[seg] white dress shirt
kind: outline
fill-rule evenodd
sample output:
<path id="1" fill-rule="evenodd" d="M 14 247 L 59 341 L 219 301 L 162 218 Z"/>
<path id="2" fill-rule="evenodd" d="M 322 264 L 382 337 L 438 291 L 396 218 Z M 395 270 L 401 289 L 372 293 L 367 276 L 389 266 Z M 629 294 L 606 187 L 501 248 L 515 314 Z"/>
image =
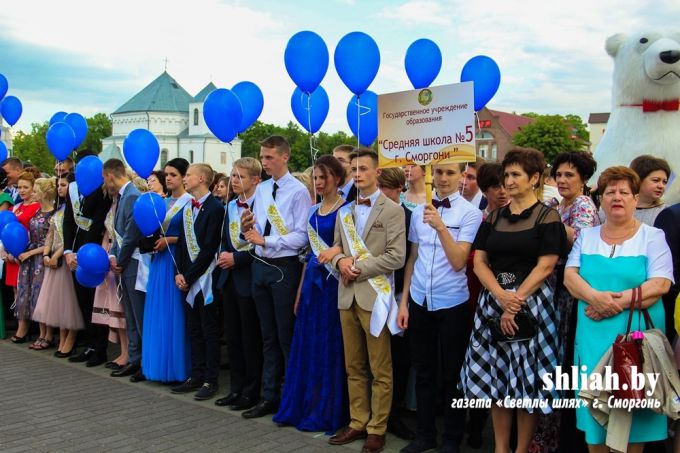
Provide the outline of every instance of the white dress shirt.
<path id="1" fill-rule="evenodd" d="M 351 177 L 348 182 L 344 185 L 340 187 L 339 187 L 338 191 L 341 195 L 343 199 L 347 200 L 349 193 L 351 189 L 354 184 L 354 181 Z"/>
<path id="2" fill-rule="evenodd" d="M 431 311 L 454 307 L 465 302 L 469 299 L 469 293 L 465 268 L 455 272 L 448 260 L 436 230 L 428 224 L 423 223 L 424 205 L 419 205 L 413 212 L 410 224 L 408 241 L 418 244 L 418 253 L 411 282 L 410 291 L 411 298 L 419 305 L 423 306 L 427 300 L 426 308 Z M 455 241 L 473 243 L 482 219 L 482 213 L 477 207 L 466 200 L 457 192 L 448 197 L 452 207 L 448 208 L 440 207 L 438 211 L 449 233 Z"/>
<path id="3" fill-rule="evenodd" d="M 193 206 L 192 210 L 194 221 L 198 215 L 200 211 L 200 208 L 194 207 Z M 210 192 L 207 192 L 205 195 L 198 200 L 197 200 L 201 205 L 201 207 L 210 194 Z"/>
<path id="4" fill-rule="evenodd" d="M 259 184 L 254 195 L 254 210 L 255 226 L 260 233 L 264 234 L 266 224 L 268 219 L 267 214 L 267 207 L 263 194 L 268 194 L 267 199 L 272 195 L 274 181 L 278 187 L 275 202 L 289 234 L 280 236 L 275 226 L 271 226 L 270 235 L 265 237 L 265 246 L 256 246 L 255 253 L 266 258 L 277 258 L 297 255 L 299 250 L 308 244 L 307 228 L 308 214 L 312 204 L 308 189 L 289 172 L 276 181 L 270 179 Z"/>
<path id="5" fill-rule="evenodd" d="M 483 196 L 482 190 L 478 190 L 474 197 L 470 200 L 471 204 L 479 210 L 480 206 Z"/>
<path id="6" fill-rule="evenodd" d="M 370 213 L 375 206 L 377 200 L 381 193 L 380 189 L 376 189 L 376 191 L 368 197 L 371 202 L 371 206 L 361 205 L 358 204 L 358 201 L 366 198 L 362 197 L 358 192 L 357 194 L 357 203 L 355 207 L 355 223 L 357 231 L 360 237 L 363 237 L 364 230 Z"/>

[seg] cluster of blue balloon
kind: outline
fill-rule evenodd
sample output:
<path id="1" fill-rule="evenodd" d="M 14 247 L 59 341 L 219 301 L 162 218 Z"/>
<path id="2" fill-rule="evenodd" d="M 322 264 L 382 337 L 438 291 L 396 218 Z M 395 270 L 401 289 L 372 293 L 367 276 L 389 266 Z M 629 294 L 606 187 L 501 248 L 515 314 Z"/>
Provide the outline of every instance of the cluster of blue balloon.
<path id="1" fill-rule="evenodd" d="M 9 86 L 7 78 L 2 74 L 0 74 L 0 114 L 5 121 L 11 126 L 15 125 L 21 116 L 23 109 L 20 100 L 14 96 L 5 96 L 8 90 Z M 8 156 L 8 151 L 4 143 L 0 141 L 0 161 L 5 160 Z"/>
<path id="2" fill-rule="evenodd" d="M 94 288 L 100 285 L 104 280 L 110 268 L 110 264 L 108 254 L 102 246 L 94 243 L 90 243 L 82 246 L 77 253 L 77 259 L 78 265 L 75 274 L 77 280 L 83 287 Z"/>
<path id="3" fill-rule="evenodd" d="M 0 238 L 4 247 L 7 252 L 15 257 L 17 257 L 26 250 L 29 240 L 28 231 L 19 223 L 15 214 L 10 211 L 0 211 Z"/>
<path id="4" fill-rule="evenodd" d="M 78 113 L 68 113 L 61 111 L 51 116 L 49 129 L 46 134 L 46 142 L 50 151 L 58 161 L 62 161 L 68 157 L 71 152 L 78 148 L 85 139 L 88 131 L 88 124 L 84 117 Z"/>
<path id="5" fill-rule="evenodd" d="M 207 126 L 214 135 L 224 143 L 230 143 L 238 134 L 243 132 L 259 118 L 264 105 L 264 98 L 260 89 L 255 83 L 248 81 L 242 81 L 233 86 L 231 90 L 224 88 L 219 88 L 213 91 L 206 97 L 203 107 L 203 116 Z"/>

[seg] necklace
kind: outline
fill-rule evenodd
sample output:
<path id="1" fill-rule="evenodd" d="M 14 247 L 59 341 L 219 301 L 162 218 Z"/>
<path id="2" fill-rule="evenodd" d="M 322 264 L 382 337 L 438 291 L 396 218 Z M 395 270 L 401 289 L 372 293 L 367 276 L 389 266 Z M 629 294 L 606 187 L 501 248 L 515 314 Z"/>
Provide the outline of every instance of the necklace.
<path id="1" fill-rule="evenodd" d="M 617 241 L 629 237 L 631 233 L 638 225 L 637 219 L 633 219 L 632 225 L 626 228 L 624 234 L 620 236 L 614 236 L 610 235 L 607 231 L 609 228 L 606 222 L 601 231 L 606 238 L 612 241 Z"/>
<path id="2" fill-rule="evenodd" d="M 324 214 L 322 211 L 323 203 L 320 205 L 318 211 L 319 211 L 319 215 L 323 215 L 321 216 L 327 215 L 334 210 L 334 209 L 338 203 L 341 199 L 342 198 L 338 196 L 336 199 L 336 200 L 329 210 Z"/>

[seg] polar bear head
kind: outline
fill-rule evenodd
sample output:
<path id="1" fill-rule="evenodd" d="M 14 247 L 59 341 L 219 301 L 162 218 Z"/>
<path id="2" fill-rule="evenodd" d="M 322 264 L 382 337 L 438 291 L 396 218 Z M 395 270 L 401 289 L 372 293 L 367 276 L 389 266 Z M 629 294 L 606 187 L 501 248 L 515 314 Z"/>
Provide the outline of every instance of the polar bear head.
<path id="1" fill-rule="evenodd" d="M 663 33 L 659 32 L 648 32 L 631 35 L 617 34 L 607 39 L 606 48 L 608 54 L 614 58 L 613 101 L 614 109 L 623 103 L 638 103 L 645 99 L 659 101 L 676 98 L 680 98 L 680 32 Z"/>

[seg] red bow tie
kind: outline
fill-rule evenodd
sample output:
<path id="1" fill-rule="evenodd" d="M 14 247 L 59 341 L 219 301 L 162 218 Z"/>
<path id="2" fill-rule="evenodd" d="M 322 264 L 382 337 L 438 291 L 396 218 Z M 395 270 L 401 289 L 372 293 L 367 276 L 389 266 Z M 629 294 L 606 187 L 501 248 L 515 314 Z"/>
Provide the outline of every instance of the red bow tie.
<path id="1" fill-rule="evenodd" d="M 678 111 L 680 108 L 680 99 L 672 99 L 670 100 L 661 101 L 649 100 L 643 100 L 642 104 L 622 104 L 622 106 L 633 107 L 642 107 L 643 112 L 646 113 L 662 111 Z"/>
<path id="2" fill-rule="evenodd" d="M 200 210 L 202 203 L 194 199 L 191 200 L 192 204 L 192 207 Z"/>
<path id="3" fill-rule="evenodd" d="M 432 205 L 437 209 L 441 207 L 444 208 L 451 208 L 450 199 L 446 198 L 442 200 L 438 200 L 434 199 L 432 201 Z"/>
<path id="4" fill-rule="evenodd" d="M 356 201 L 357 205 L 364 205 L 368 207 L 371 207 L 371 200 L 370 198 L 366 198 L 364 199 L 360 197 L 358 197 Z"/>
<path id="5" fill-rule="evenodd" d="M 241 202 L 238 198 L 236 201 L 237 207 L 244 208 L 249 208 L 249 206 L 247 202 Z"/>

